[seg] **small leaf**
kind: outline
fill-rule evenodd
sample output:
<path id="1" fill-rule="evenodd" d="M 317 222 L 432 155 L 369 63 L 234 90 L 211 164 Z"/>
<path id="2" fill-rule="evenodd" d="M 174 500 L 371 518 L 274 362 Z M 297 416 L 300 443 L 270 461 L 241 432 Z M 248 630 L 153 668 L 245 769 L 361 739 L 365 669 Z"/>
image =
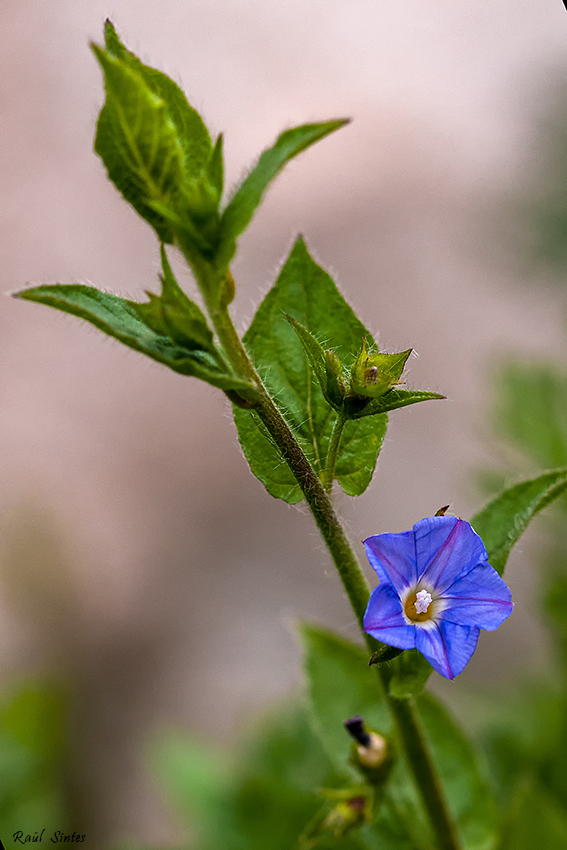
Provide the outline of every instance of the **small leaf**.
<path id="1" fill-rule="evenodd" d="M 311 338 L 315 330 L 322 340 L 332 339 L 334 350 L 353 359 L 363 336 L 371 338 L 368 332 L 342 297 L 330 276 L 311 258 L 302 239 L 298 239 L 275 284 L 261 304 L 244 340 L 252 359 L 303 449 L 320 475 L 324 464 L 336 414 L 325 399 L 319 384 L 313 380 L 313 368 L 306 355 L 303 343 L 284 316 L 289 315 L 305 328 Z M 235 416 L 240 442 L 253 471 L 272 495 L 294 504 L 302 499 L 301 491 L 263 427 L 258 427 L 258 419 L 253 412 L 237 410 Z M 356 427 L 356 423 L 346 423 L 338 458 L 337 477 L 348 493 L 358 494 L 369 484 L 387 423 L 383 419 L 373 424 Z M 312 357 L 317 358 L 316 348 L 312 344 Z"/>
<path id="2" fill-rule="evenodd" d="M 438 399 L 443 399 L 446 397 L 437 393 L 422 391 L 392 389 L 379 398 L 372 399 L 367 402 L 363 399 L 349 398 L 345 399 L 345 412 L 351 419 L 358 419 L 362 417 L 371 416 L 382 413 L 424 401 Z"/>
<path id="3" fill-rule="evenodd" d="M 180 287 L 172 271 L 165 252 L 163 245 L 161 249 L 162 270 L 163 268 L 161 303 L 165 324 L 170 336 L 183 347 L 190 349 L 202 349 L 214 354 L 216 350 L 213 339 L 213 334 L 209 327 L 202 311 L 185 293 Z"/>
<path id="4" fill-rule="evenodd" d="M 207 172 L 210 183 L 217 195 L 219 202 L 223 192 L 224 180 L 223 145 L 223 135 L 219 134 L 214 147 L 211 153 L 210 159 L 207 166 Z"/>
<path id="5" fill-rule="evenodd" d="M 86 320 L 117 340 L 182 374 L 197 377 L 223 390 L 250 390 L 250 384 L 223 371 L 214 357 L 207 351 L 191 351 L 178 345 L 172 338 L 156 332 L 155 308 L 156 296 L 152 299 L 151 318 L 148 323 L 140 316 L 139 304 L 85 285 L 54 285 L 20 291 L 16 297 L 48 305 Z"/>
<path id="6" fill-rule="evenodd" d="M 255 166 L 237 190 L 224 211 L 221 221 L 221 254 L 219 258 L 221 265 L 227 266 L 235 253 L 235 240 L 247 227 L 261 201 L 263 195 L 269 184 L 287 162 L 311 145 L 348 123 L 346 118 L 323 123 L 303 125 L 283 132 L 272 147 L 264 151 Z"/>
<path id="7" fill-rule="evenodd" d="M 344 371 L 340 357 L 328 348 L 325 352 L 326 397 L 330 404 L 342 412 L 344 399 L 346 390 L 344 376 Z"/>
<path id="8" fill-rule="evenodd" d="M 489 562 L 499 574 L 503 574 L 510 551 L 527 526 L 534 515 L 557 498 L 567 490 L 567 469 L 559 469 L 541 475 L 536 478 L 522 482 L 506 490 L 487 505 L 472 518 L 471 524 L 483 540 L 487 550 Z"/>
<path id="9" fill-rule="evenodd" d="M 286 318 L 302 343 L 304 349 L 311 366 L 324 394 L 326 391 L 326 384 L 325 351 L 314 336 L 307 329 L 291 316 L 287 315 Z"/>

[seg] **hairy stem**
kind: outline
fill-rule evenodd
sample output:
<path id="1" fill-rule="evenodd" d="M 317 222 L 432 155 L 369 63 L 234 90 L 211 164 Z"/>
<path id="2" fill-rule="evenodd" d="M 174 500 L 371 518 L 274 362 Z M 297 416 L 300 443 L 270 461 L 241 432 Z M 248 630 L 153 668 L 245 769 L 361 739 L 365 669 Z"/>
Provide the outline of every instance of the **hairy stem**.
<path id="1" fill-rule="evenodd" d="M 334 508 L 329 495 L 258 375 L 234 326 L 226 306 L 217 306 L 207 303 L 215 330 L 232 366 L 239 375 L 248 379 L 254 387 L 253 396 L 254 410 L 266 427 L 300 486 L 341 578 L 345 590 L 362 631 L 364 617 L 370 594 L 370 587 Z M 385 666 L 378 665 L 378 671 L 390 710 L 395 721 L 407 760 L 436 838 L 438 850 L 459 850 L 460 844 L 446 802 L 441 785 L 420 727 L 415 705 L 412 700 L 400 700 L 390 696 L 388 687 L 389 673 Z M 342 430 L 339 417 L 335 426 L 327 458 L 325 473 L 332 477 Z M 370 651 L 374 652 L 378 645 L 370 635 L 363 633 Z M 208 289 L 207 282 L 200 280 L 201 288 L 205 295 Z"/>
<path id="2" fill-rule="evenodd" d="M 452 818 L 448 810 L 440 781 L 423 736 L 414 700 L 410 699 L 397 699 L 389 695 L 386 690 L 388 704 L 395 721 L 399 736 L 402 742 L 407 761 L 419 792 L 426 812 L 433 828 L 439 850 L 458 850 L 460 843 Z"/>
<path id="3" fill-rule="evenodd" d="M 333 427 L 323 473 L 321 477 L 321 481 L 326 492 L 330 494 L 332 490 L 338 451 L 343 430 L 347 420 L 344 416 L 339 413 Z"/>

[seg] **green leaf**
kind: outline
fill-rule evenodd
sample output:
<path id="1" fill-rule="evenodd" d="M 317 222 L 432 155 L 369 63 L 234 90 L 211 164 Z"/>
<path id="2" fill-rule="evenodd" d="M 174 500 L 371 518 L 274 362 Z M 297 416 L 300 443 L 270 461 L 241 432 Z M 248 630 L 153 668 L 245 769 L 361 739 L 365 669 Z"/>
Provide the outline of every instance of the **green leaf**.
<path id="1" fill-rule="evenodd" d="M 364 492 L 371 482 L 376 466 L 378 455 L 384 439 L 387 428 L 387 417 L 384 413 L 376 416 L 346 422 L 339 448 L 339 454 L 335 470 L 335 477 L 344 491 L 351 496 L 357 496 Z"/>
<path id="2" fill-rule="evenodd" d="M 399 699 L 413 697 L 421 694 L 433 670 L 432 666 L 417 649 L 404 651 L 392 661 L 389 688 L 391 695 Z"/>
<path id="3" fill-rule="evenodd" d="M 122 61 L 93 44 L 93 50 L 104 72 L 107 98 L 98 120 L 95 149 L 104 162 L 110 178 L 128 201 L 155 229 L 163 242 L 172 242 L 173 235 L 163 216 L 155 212 L 152 202 L 159 202 L 167 208 L 174 207 L 179 188 L 185 182 L 184 151 L 175 125 L 171 119 L 164 100 L 150 89 L 141 74 Z"/>
<path id="4" fill-rule="evenodd" d="M 286 464 L 263 423 L 254 411 L 247 411 L 233 405 L 233 415 L 238 434 L 240 445 L 253 473 L 264 485 L 269 493 L 275 498 L 279 498 L 290 504 L 296 504 L 303 500 L 303 494 L 294 476 Z M 308 447 L 304 445 L 306 451 Z"/>
<path id="5" fill-rule="evenodd" d="M 348 123 L 348 119 L 339 119 L 323 123 L 303 125 L 283 132 L 272 147 L 264 151 L 255 166 L 239 187 L 224 211 L 221 221 L 221 255 L 218 260 L 227 267 L 235 251 L 235 240 L 246 229 L 262 199 L 264 193 L 270 183 L 287 162 L 311 145 Z"/>
<path id="6" fill-rule="evenodd" d="M 208 130 L 198 112 L 190 106 L 181 88 L 172 80 L 160 71 L 144 64 L 124 46 L 111 22 L 107 20 L 105 24 L 105 43 L 108 53 L 121 61 L 140 75 L 148 88 L 164 102 L 168 116 L 175 126 L 179 140 L 183 149 L 185 171 L 188 179 L 198 179 L 209 166 L 213 150 Z M 216 153 L 216 166 L 218 171 L 218 158 L 220 153 L 222 167 L 222 147 Z"/>
<path id="7" fill-rule="evenodd" d="M 391 389 L 384 395 L 379 398 L 373 399 L 369 401 L 353 398 L 347 398 L 345 401 L 345 412 L 350 418 L 354 419 L 379 414 L 424 401 L 438 399 L 445 399 L 443 395 L 434 392 Z"/>
<path id="8" fill-rule="evenodd" d="M 223 134 L 219 134 L 212 152 L 207 166 L 207 170 L 209 181 L 220 201 L 223 192 L 224 184 L 223 138 Z"/>
<path id="9" fill-rule="evenodd" d="M 52 683 L 38 681 L 21 684 L 15 692 L 4 694 L 0 703 L 0 747 L 2 754 L 0 761 L 0 834 L 5 839 L 19 830 L 31 835 L 45 828 L 47 835 L 57 829 L 66 830 L 70 813 L 62 781 L 68 744 L 68 723 L 69 695 Z"/>
<path id="10" fill-rule="evenodd" d="M 325 351 L 312 333 L 295 319 L 288 315 L 286 318 L 297 335 L 302 344 L 309 362 L 325 396 L 327 383 L 326 374 L 326 364 Z"/>
<path id="11" fill-rule="evenodd" d="M 309 623 L 302 623 L 299 628 L 304 650 L 304 669 L 307 682 L 309 706 L 312 726 L 337 771 L 352 773 L 353 777 L 360 776 L 348 764 L 351 742 L 343 726 L 344 721 L 356 715 L 363 717 L 366 725 L 384 735 L 389 735 L 392 730 L 392 721 L 376 670 L 368 665 L 368 652 L 361 647 L 343 639 L 334 633 Z"/>
<path id="12" fill-rule="evenodd" d="M 323 468 L 334 421 L 336 415 L 325 400 L 319 384 L 315 382 L 302 343 L 285 317 L 287 313 L 320 339 L 332 340 L 333 348 L 344 357 L 353 359 L 363 336 L 371 336 L 340 294 L 331 278 L 310 256 L 301 237 L 296 243 L 275 284 L 261 304 L 244 340 L 252 359 L 303 449 L 320 474 Z M 254 473 L 274 496 L 296 504 L 302 497 L 299 487 L 253 412 L 235 409 L 235 419 L 242 447 Z M 348 422 L 343 433 L 337 469 L 340 482 L 350 494 L 357 495 L 368 485 L 387 423 L 383 419 L 365 427 Z"/>
<path id="13" fill-rule="evenodd" d="M 303 346 L 310 365 L 319 384 L 325 400 L 338 412 L 342 412 L 345 393 L 345 387 L 343 379 L 343 371 L 340 359 L 331 349 L 325 350 L 320 344 L 314 335 L 309 332 L 306 328 L 290 316 L 285 316 L 296 333 Z"/>
<path id="14" fill-rule="evenodd" d="M 368 667 L 367 652 L 328 631 L 304 623 L 300 629 L 304 648 L 304 661 L 313 728 L 337 770 L 345 769 L 349 748 L 342 725 L 344 720 L 355 715 L 362 716 L 368 725 L 387 735 L 395 733 L 380 683 L 374 669 Z M 426 740 L 441 778 L 450 808 L 462 839 L 464 850 L 488 850 L 493 847 L 496 824 L 496 808 L 489 788 L 478 768 L 474 750 L 446 710 L 430 695 L 421 695 L 416 702 Z M 386 791 L 386 800 L 377 822 L 370 831 L 373 841 L 368 840 L 368 847 L 400 848 L 419 848 L 432 846 L 427 823 L 404 760 L 399 758 Z"/>
<path id="15" fill-rule="evenodd" d="M 567 488 L 567 469 L 559 469 L 541 475 L 536 478 L 522 482 L 506 490 L 487 505 L 472 518 L 471 523 L 483 540 L 486 547 L 490 564 L 502 575 L 511 549 L 525 529 L 534 515 L 561 495 Z"/>
<path id="16" fill-rule="evenodd" d="M 163 273 L 162 278 L 162 293 L 160 299 L 165 325 L 172 339 L 184 347 L 190 349 L 201 349 L 214 354 L 216 350 L 213 338 L 213 334 L 202 311 L 185 293 L 178 284 L 167 258 L 164 246 L 161 246 L 161 256 Z"/>
<path id="17" fill-rule="evenodd" d="M 179 373 L 199 378 L 223 390 L 231 389 L 238 390 L 251 389 L 246 382 L 228 374 L 220 368 L 216 358 L 207 351 L 189 350 L 176 343 L 171 337 L 156 332 L 155 305 L 157 300 L 155 296 L 152 300 L 151 318 L 147 323 L 140 313 L 139 304 L 85 285 L 61 285 L 56 284 L 20 291 L 16 297 L 48 305 L 86 320 L 104 332 L 132 348 L 166 365 Z"/>

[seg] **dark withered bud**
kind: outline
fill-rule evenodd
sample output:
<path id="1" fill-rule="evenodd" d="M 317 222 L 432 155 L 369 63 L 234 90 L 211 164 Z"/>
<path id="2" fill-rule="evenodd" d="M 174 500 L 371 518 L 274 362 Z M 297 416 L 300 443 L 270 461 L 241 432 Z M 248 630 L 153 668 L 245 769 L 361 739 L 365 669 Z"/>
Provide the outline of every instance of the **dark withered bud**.
<path id="1" fill-rule="evenodd" d="M 383 785 L 388 776 L 393 762 L 390 742 L 385 737 L 376 731 L 366 727 L 362 718 L 356 716 L 344 722 L 345 728 L 354 740 L 351 756 L 351 760 L 355 767 L 363 774 L 367 781 L 373 785 Z"/>

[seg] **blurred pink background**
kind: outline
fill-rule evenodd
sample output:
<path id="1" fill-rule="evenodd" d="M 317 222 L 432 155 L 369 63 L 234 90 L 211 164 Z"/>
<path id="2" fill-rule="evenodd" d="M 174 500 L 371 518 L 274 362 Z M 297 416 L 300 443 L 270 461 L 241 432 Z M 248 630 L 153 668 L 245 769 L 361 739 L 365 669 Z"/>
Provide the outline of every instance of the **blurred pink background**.
<path id="1" fill-rule="evenodd" d="M 2 292 L 40 283 L 82 281 L 136 299 L 157 286 L 158 246 L 153 234 L 113 189 L 91 145 L 103 96 L 100 72 L 88 48 L 89 39 L 101 42 L 103 19 L 110 16 L 129 48 L 179 81 L 214 133 L 224 131 L 229 187 L 285 126 L 348 115 L 353 123 L 295 160 L 277 181 L 243 241 L 234 270 L 239 289 L 233 312 L 244 330 L 299 231 L 322 266 L 333 272 L 346 297 L 388 351 L 414 347 L 408 385 L 444 392 L 449 400 L 394 412 L 374 484 L 357 502 L 337 496 L 354 540 L 385 530 L 400 531 L 446 504 L 466 518 L 482 503 L 471 474 L 497 454 L 487 422 L 490 366 L 503 353 L 565 359 L 563 294 L 542 280 L 518 277 L 495 227 L 500 202 L 522 183 L 532 147 L 534 107 L 549 80 L 567 65 L 567 16 L 560 0 L 537 3 L 514 0 L 404 0 L 215 0 L 3 0 L 0 9 Z M 84 807 L 97 812 L 100 842 L 127 837 L 164 843 L 179 834 L 147 772 L 143 748 L 161 726 L 178 724 L 224 741 L 233 741 L 246 717 L 301 684 L 299 653 L 293 633 L 294 618 L 309 617 L 356 637 L 356 624 L 307 512 L 271 499 L 247 469 L 223 394 L 130 352 L 77 319 L 5 297 L 0 314 L 0 527 L 0 675 L 4 681 L 39 671 L 65 671 L 74 677 L 80 697 L 75 733 Z M 485 637 L 462 682 L 494 678 L 544 647 L 530 607 L 532 535 L 515 551 L 507 578 L 523 604 L 499 632 Z"/>

